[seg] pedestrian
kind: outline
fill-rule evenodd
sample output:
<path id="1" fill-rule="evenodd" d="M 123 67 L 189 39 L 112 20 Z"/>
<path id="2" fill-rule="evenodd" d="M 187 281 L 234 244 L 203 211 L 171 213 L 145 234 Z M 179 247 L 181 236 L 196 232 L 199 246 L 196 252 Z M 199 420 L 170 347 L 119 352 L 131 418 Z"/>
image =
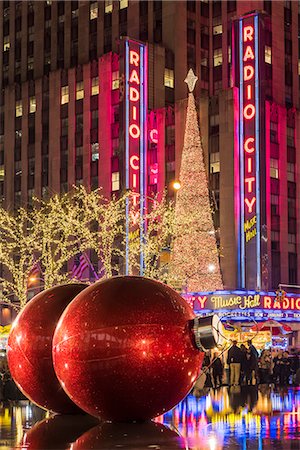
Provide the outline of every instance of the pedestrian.
<path id="1" fill-rule="evenodd" d="M 266 384 L 270 383 L 272 366 L 272 359 L 271 352 L 268 350 L 263 350 L 263 351 L 259 360 L 259 380 L 260 384 Z"/>
<path id="2" fill-rule="evenodd" d="M 203 386 L 208 387 L 213 387 L 212 383 L 211 374 L 211 365 L 210 356 L 210 352 L 206 352 L 203 360 L 202 369 L 206 376 L 205 385 Z"/>
<path id="3" fill-rule="evenodd" d="M 256 383 L 256 373 L 257 361 L 254 354 L 252 353 L 250 349 L 247 349 L 246 355 L 245 372 L 245 381 L 247 385 L 255 385 Z"/>
<path id="4" fill-rule="evenodd" d="M 298 370 L 300 367 L 299 355 L 297 353 L 296 349 L 292 347 L 291 352 L 290 360 L 291 364 L 291 371 L 293 379 L 293 383 L 295 383 L 296 374 Z"/>
<path id="5" fill-rule="evenodd" d="M 282 383 L 284 386 L 289 385 L 289 380 L 291 372 L 291 364 L 288 351 L 284 351 L 282 361 L 283 361 L 282 368 Z"/>
<path id="6" fill-rule="evenodd" d="M 251 363 L 253 367 L 254 365 L 254 369 L 251 369 L 255 371 L 255 378 L 257 381 L 258 375 L 258 360 L 259 354 L 257 350 L 254 345 L 253 346 L 252 340 L 248 340 L 248 347 L 251 353 Z"/>
<path id="7" fill-rule="evenodd" d="M 273 371 L 274 375 L 274 383 L 277 384 L 281 384 L 283 379 L 283 368 L 282 370 L 283 363 L 282 358 L 283 360 L 282 350 L 279 350 L 274 358 L 274 367 Z"/>
<path id="8" fill-rule="evenodd" d="M 240 383 L 241 384 L 245 384 L 246 370 L 246 357 L 247 349 L 245 345 L 243 344 L 241 344 L 240 348 L 242 352 L 241 368 Z"/>
<path id="9" fill-rule="evenodd" d="M 223 373 L 223 365 L 221 360 L 219 357 L 217 352 L 215 352 L 213 356 L 212 368 L 212 372 L 214 388 L 217 388 L 221 386 L 222 385 Z"/>
<path id="10" fill-rule="evenodd" d="M 230 385 L 233 386 L 238 386 L 240 381 L 241 362 L 242 360 L 243 354 L 241 350 L 237 345 L 237 341 L 235 340 L 234 340 L 231 347 L 228 352 L 228 362 L 230 369 Z"/>

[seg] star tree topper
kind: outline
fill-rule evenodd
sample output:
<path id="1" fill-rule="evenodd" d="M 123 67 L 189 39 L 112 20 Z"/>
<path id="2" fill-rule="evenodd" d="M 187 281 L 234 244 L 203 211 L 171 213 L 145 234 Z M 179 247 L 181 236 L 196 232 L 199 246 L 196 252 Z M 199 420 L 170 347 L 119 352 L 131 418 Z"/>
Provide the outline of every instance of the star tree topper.
<path id="1" fill-rule="evenodd" d="M 198 78 L 194 73 L 192 68 L 190 68 L 186 77 L 184 81 L 188 86 L 189 92 L 193 92 L 194 89 Z"/>

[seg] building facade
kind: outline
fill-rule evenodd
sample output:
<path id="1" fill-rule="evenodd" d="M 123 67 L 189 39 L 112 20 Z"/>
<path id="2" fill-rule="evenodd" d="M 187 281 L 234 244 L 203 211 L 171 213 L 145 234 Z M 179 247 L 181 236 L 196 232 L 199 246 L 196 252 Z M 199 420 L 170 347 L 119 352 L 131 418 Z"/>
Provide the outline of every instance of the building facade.
<path id="1" fill-rule="evenodd" d="M 45 198 L 55 192 L 67 192 L 75 183 L 95 187 L 102 186 L 105 195 L 109 196 L 126 188 L 126 163 L 124 141 L 129 126 L 124 113 L 124 89 L 128 81 L 124 63 L 124 48 L 126 37 L 146 44 L 147 59 L 143 66 L 147 91 L 144 104 L 139 101 L 138 114 L 145 114 L 146 128 L 138 152 L 144 146 L 145 154 L 144 169 L 145 191 L 147 195 L 160 192 L 174 180 L 178 179 L 185 124 L 187 90 L 184 78 L 191 67 L 198 77 L 195 94 L 213 208 L 215 226 L 220 249 L 223 280 L 226 289 L 275 290 L 279 283 L 297 285 L 300 281 L 300 238 L 297 226 L 300 210 L 300 176 L 297 166 L 299 155 L 299 97 L 300 49 L 298 40 L 300 21 L 298 2 L 286 1 L 121 1 L 89 1 L 1 2 L 0 7 L 1 32 L 0 73 L 0 195 L 4 206 L 11 209 L 30 204 L 34 195 Z M 256 116 L 250 117 L 254 110 L 244 110 L 251 100 L 252 93 Z M 140 170 L 140 160 L 135 160 L 129 171 Z M 254 145 L 255 133 L 256 159 L 249 159 Z M 245 197 L 245 189 L 254 196 Z M 175 193 L 169 188 L 170 197 Z"/>

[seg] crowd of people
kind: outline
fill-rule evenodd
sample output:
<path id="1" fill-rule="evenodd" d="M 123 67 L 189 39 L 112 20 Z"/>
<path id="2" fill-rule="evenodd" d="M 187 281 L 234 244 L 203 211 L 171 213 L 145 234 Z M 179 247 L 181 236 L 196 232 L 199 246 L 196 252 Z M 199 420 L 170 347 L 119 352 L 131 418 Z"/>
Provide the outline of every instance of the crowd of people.
<path id="1" fill-rule="evenodd" d="M 273 383 L 280 386 L 286 386 L 290 384 L 296 385 L 300 385 L 300 353 L 293 349 L 289 352 L 286 350 L 266 349 L 259 352 L 250 340 L 245 344 L 238 345 L 237 341 L 233 341 L 231 347 L 224 352 L 206 353 L 204 359 L 202 367 L 205 378 L 204 385 L 208 387 L 218 387 L 224 385 L 236 386 L 241 385 L 245 385 L 268 384 Z"/>

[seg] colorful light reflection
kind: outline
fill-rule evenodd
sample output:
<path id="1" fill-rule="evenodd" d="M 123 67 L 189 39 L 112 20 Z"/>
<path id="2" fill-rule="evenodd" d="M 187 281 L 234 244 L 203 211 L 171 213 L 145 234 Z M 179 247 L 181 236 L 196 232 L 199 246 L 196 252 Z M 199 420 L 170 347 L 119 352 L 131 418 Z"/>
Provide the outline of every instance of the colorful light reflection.
<path id="1" fill-rule="evenodd" d="M 272 439 L 288 441 L 280 448 L 295 448 L 288 445 L 289 440 L 297 439 L 300 431 L 300 390 L 295 389 L 272 391 L 270 387 L 243 386 L 229 390 L 226 386 L 216 391 L 211 390 L 204 396 L 198 399 L 191 394 L 172 410 L 157 419 L 160 422 L 176 428 L 185 440 L 188 448 L 217 450 L 224 448 L 248 448 L 246 442 L 256 442 L 256 448 L 271 448 L 268 444 Z"/>

